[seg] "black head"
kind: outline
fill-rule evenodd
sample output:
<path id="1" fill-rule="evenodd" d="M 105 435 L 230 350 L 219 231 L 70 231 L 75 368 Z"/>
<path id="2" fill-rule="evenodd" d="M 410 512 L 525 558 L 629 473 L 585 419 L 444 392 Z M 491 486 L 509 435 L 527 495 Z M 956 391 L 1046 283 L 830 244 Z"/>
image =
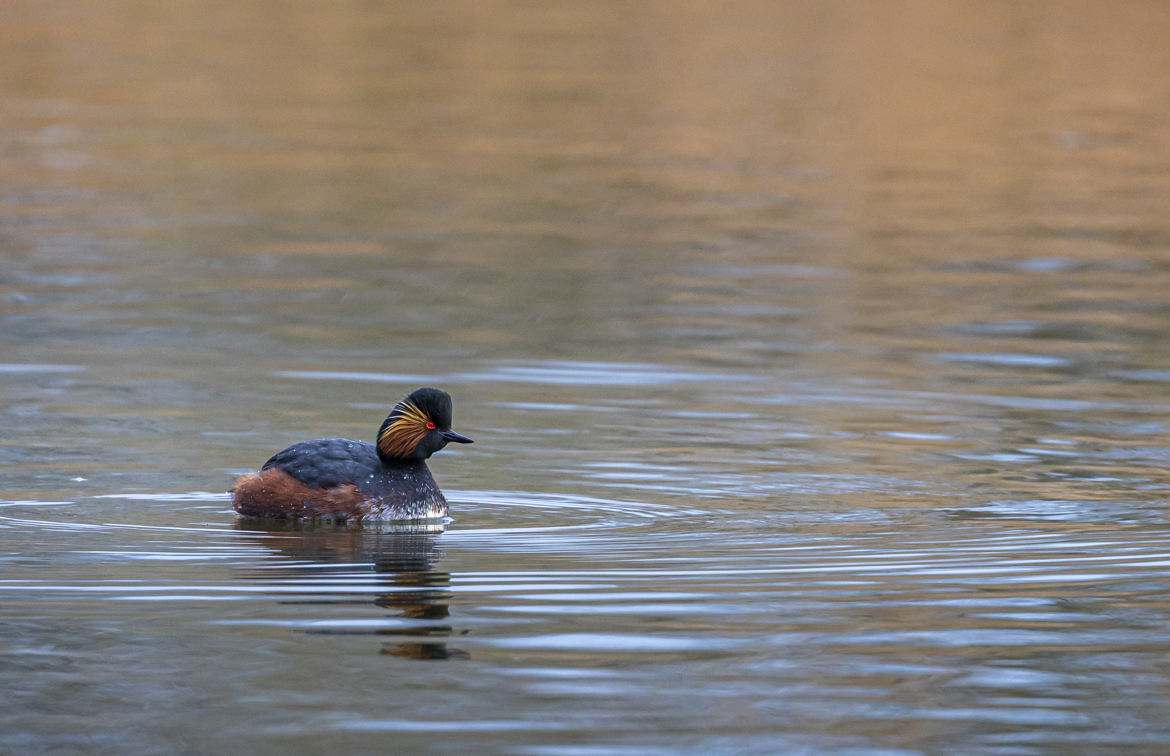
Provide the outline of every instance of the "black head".
<path id="1" fill-rule="evenodd" d="M 376 445 L 378 456 L 384 462 L 425 460 L 451 442 L 472 444 L 472 440 L 451 430 L 452 410 L 452 401 L 447 393 L 434 388 L 420 388 L 399 402 L 390 413 L 379 430 Z"/>

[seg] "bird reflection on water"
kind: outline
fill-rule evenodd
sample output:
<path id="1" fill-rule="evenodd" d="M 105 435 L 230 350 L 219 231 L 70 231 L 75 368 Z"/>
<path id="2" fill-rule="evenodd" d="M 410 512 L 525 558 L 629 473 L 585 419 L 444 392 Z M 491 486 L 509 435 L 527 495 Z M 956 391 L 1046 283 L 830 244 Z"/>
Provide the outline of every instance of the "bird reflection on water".
<path id="1" fill-rule="evenodd" d="M 280 605 L 330 606 L 371 604 L 394 612 L 405 621 L 403 627 L 305 629 L 305 633 L 322 634 L 398 636 L 402 639 L 384 644 L 380 654 L 423 660 L 467 659 L 467 652 L 450 648 L 444 639 L 456 633 L 450 622 L 450 574 L 433 568 L 443 555 L 436 547 L 436 538 L 445 528 L 434 522 L 373 524 L 359 527 L 321 523 L 274 520 L 236 522 L 235 529 L 256 536 L 255 543 L 269 550 L 273 559 L 284 564 L 248 570 L 249 580 L 304 580 L 305 593 L 314 597 L 280 600 Z M 377 585 L 386 589 L 375 593 L 372 601 L 366 591 L 347 591 L 345 583 L 364 588 L 371 576 L 372 572 Z M 336 584 L 325 589 L 323 577 Z"/>

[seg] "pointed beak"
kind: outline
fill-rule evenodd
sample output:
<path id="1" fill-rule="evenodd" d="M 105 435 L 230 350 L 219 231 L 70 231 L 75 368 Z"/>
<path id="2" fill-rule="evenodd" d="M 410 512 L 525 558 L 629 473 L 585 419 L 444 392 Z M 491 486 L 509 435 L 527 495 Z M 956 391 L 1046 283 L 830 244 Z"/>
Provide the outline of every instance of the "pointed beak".
<path id="1" fill-rule="evenodd" d="M 441 436 L 449 442 L 464 443 L 474 443 L 473 440 L 452 430 L 440 431 Z"/>

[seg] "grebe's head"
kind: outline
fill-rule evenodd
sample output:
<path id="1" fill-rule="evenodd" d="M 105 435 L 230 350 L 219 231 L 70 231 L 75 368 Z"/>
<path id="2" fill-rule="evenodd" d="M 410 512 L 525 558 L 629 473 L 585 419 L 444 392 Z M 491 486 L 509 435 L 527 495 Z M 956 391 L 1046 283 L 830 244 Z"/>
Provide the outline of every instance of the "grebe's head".
<path id="1" fill-rule="evenodd" d="M 381 426 L 377 438 L 376 447 L 378 455 L 383 462 L 421 461 L 428 458 L 451 442 L 472 443 L 471 439 L 451 430 L 452 410 L 452 401 L 447 393 L 434 388 L 419 388 L 397 404 Z"/>

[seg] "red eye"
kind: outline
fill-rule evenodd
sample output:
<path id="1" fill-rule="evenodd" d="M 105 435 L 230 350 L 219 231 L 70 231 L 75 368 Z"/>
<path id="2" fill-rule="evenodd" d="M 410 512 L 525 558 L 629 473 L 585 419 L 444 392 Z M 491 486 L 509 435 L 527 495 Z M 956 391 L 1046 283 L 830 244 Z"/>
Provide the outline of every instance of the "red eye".
<path id="1" fill-rule="evenodd" d="M 433 421 L 427 421 L 426 426 L 427 429 L 431 430 L 435 429 L 436 425 Z"/>

